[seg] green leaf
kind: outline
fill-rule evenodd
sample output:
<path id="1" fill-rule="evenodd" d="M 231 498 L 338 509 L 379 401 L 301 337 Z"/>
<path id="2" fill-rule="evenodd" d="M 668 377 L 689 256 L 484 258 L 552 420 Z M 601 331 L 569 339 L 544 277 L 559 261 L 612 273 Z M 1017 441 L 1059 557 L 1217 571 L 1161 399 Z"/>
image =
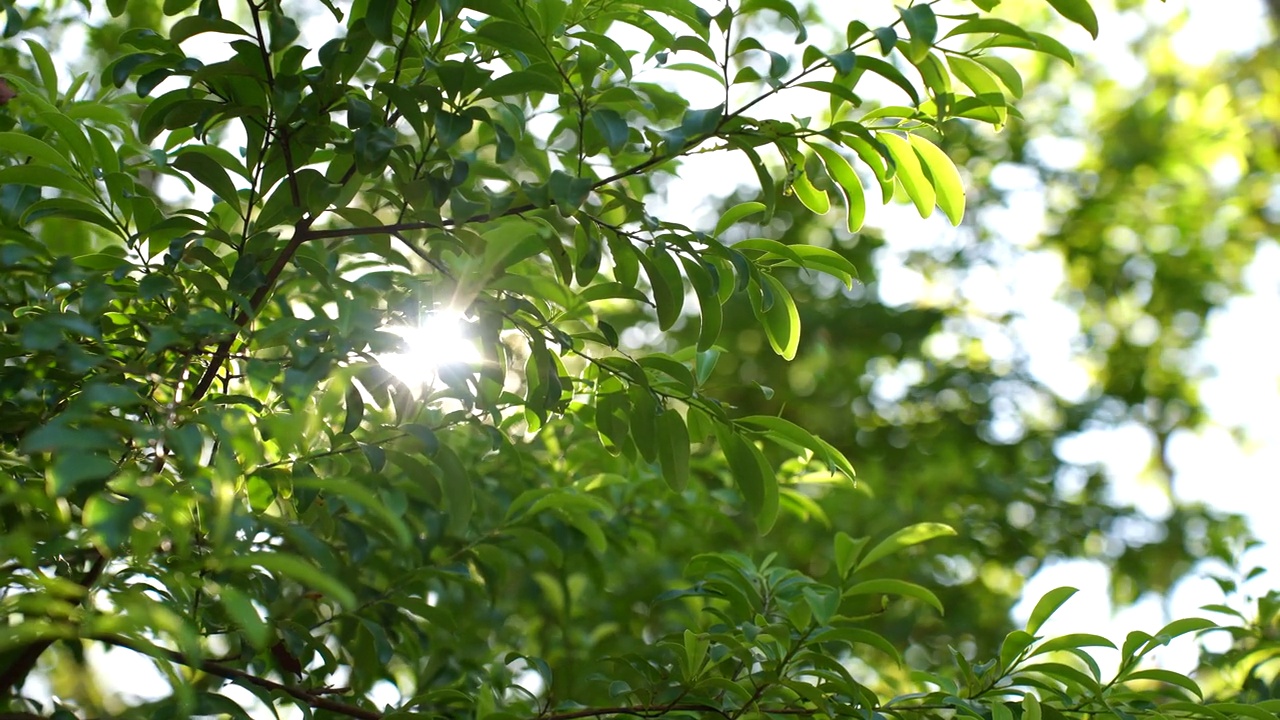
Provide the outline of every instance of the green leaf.
<path id="1" fill-rule="evenodd" d="M 1029 35 L 1019 26 L 1008 21 L 996 18 L 978 17 L 959 23 L 948 32 L 944 39 L 963 34 L 989 33 L 994 34 L 1006 34 L 1030 39 Z"/>
<path id="2" fill-rule="evenodd" d="M 723 309 L 710 273 L 698 260 L 681 256 L 681 260 L 699 303 L 701 318 L 698 339 L 695 347 L 698 352 L 704 353 L 713 347 L 720 335 L 723 321 Z"/>
<path id="3" fill-rule="evenodd" d="M 691 393 L 696 383 L 693 374 L 687 365 L 668 356 L 658 353 L 654 353 L 639 358 L 637 362 L 643 368 L 656 370 L 675 380 L 680 386 L 681 391 Z"/>
<path id="4" fill-rule="evenodd" d="M 234 35 L 249 36 L 249 33 L 236 23 L 222 18 L 208 18 L 200 16 L 187 16 L 175 22 L 169 34 L 169 39 L 176 43 L 181 43 L 186 40 L 197 35 L 210 32 Z"/>
<path id="5" fill-rule="evenodd" d="M 1162 713 L 1184 713 L 1183 717 L 1204 717 L 1213 720 L 1239 720 L 1238 718 L 1234 718 L 1208 706 L 1187 701 L 1173 701 L 1164 703 L 1159 706 Z"/>
<path id="6" fill-rule="evenodd" d="M 287 577 L 324 594 L 347 610 L 355 609 L 357 602 L 355 595 L 342 582 L 299 557 L 277 553 L 249 552 L 228 557 L 223 561 L 227 569 L 244 571 L 256 567 L 265 570 L 273 575 Z"/>
<path id="7" fill-rule="evenodd" d="M 690 680 L 698 675 L 710 645 L 709 639 L 686 628 L 683 635 L 685 655 L 684 654 L 686 675 Z"/>
<path id="8" fill-rule="evenodd" d="M 272 12 L 267 13 L 269 33 L 269 52 L 278 53 L 288 49 L 300 35 L 300 30 L 295 19 L 280 12 Z"/>
<path id="9" fill-rule="evenodd" d="M 898 649 L 883 636 L 877 633 L 859 628 L 843 627 L 826 627 L 813 634 L 811 641 L 815 643 L 836 642 L 842 642 L 847 644 L 851 647 L 856 644 L 865 645 L 876 649 L 893 659 L 900 667 L 903 663 L 903 659 Z"/>
<path id="10" fill-rule="evenodd" d="M 843 531 L 836 532 L 834 543 L 834 554 L 837 570 L 842 580 L 848 578 L 862 550 L 870 539 L 865 537 L 855 539 Z"/>
<path id="11" fill-rule="evenodd" d="M 1179 673 L 1167 670 L 1152 668 L 1129 673 L 1124 678 L 1125 682 L 1147 680 L 1170 684 L 1187 690 L 1203 701 L 1203 692 L 1195 681 L 1188 677 Z"/>
<path id="12" fill-rule="evenodd" d="M 1219 627 L 1217 623 L 1203 618 L 1192 617 L 1175 620 L 1171 622 L 1147 640 L 1138 653 L 1139 657 L 1146 654 L 1157 647 L 1167 644 L 1170 640 L 1185 634 Z"/>
<path id="13" fill-rule="evenodd" d="M 601 134 L 611 153 L 617 153 L 624 149 L 629 139 L 630 128 L 620 114 L 614 110 L 606 108 L 594 108 L 589 113 L 592 123 Z"/>
<path id="14" fill-rule="evenodd" d="M 359 479 L 347 477 L 341 478 L 305 476 L 293 478 L 293 486 L 306 488 L 331 494 L 335 497 L 354 504 L 377 516 L 381 523 L 378 527 L 390 532 L 398 546 L 403 547 L 408 546 L 411 540 L 411 534 L 402 517 L 391 509 L 378 495 Z"/>
<path id="15" fill-rule="evenodd" d="M 955 535 L 955 530 L 945 524 L 926 522 L 913 525 L 897 531 L 871 549 L 858 564 L 856 569 L 861 570 L 886 557 L 906 548 L 934 538 Z"/>
<path id="16" fill-rule="evenodd" d="M 469 525 L 474 507 L 474 491 L 471 478 L 465 467 L 451 447 L 442 444 L 435 455 L 431 458 L 440 470 L 440 481 L 445 500 L 445 507 L 448 513 L 447 530 L 456 535 L 462 535 Z"/>
<path id="17" fill-rule="evenodd" d="M 856 66 L 873 72 L 885 78 L 903 90 L 911 99 L 913 104 L 920 104 L 919 96 L 913 84 L 894 66 L 880 59 L 865 55 L 859 55 L 856 62 Z"/>
<path id="18" fill-rule="evenodd" d="M 908 138 L 928 172 L 934 188 L 938 205 L 954 226 L 958 226 L 963 218 L 965 207 L 965 194 L 962 180 L 953 162 L 944 152 L 930 141 L 919 135 L 912 134 Z"/>
<path id="19" fill-rule="evenodd" d="M 658 459 L 664 478 L 674 491 L 681 492 L 687 486 L 689 478 L 690 450 L 690 440 L 686 424 L 680 413 L 672 409 L 667 409 L 660 414 L 657 421 L 657 445 Z"/>
<path id="20" fill-rule="evenodd" d="M 15 132 L 0 132 L 0 151 L 11 154 L 19 158 L 28 157 L 32 159 L 68 170 L 73 169 L 69 158 L 56 149 L 44 142 L 27 134 Z"/>
<path id="21" fill-rule="evenodd" d="M 65 196 L 45 199 L 34 203 L 28 207 L 21 220 L 24 224 L 36 222 L 46 217 L 59 217 L 94 224 L 113 234 L 119 235 L 121 231 L 115 221 L 108 217 L 96 206 L 81 200 Z"/>
<path id="22" fill-rule="evenodd" d="M 828 173 L 842 191 L 847 212 L 847 227 L 850 233 L 855 233 L 862 227 L 866 212 L 864 191 L 860 181 L 850 164 L 842 155 L 833 149 L 819 144 L 810 146 L 821 159 Z"/>
<path id="23" fill-rule="evenodd" d="M 1074 67 L 1074 56 L 1062 43 L 1050 36 L 1037 32 L 1029 32 L 1035 48 L 1041 52 L 1058 58 L 1063 60 Z"/>
<path id="24" fill-rule="evenodd" d="M 1042 711 L 1041 706 L 1037 697 L 1030 693 L 1026 693 L 1023 697 L 1022 706 L 1023 704 L 1023 711 L 1022 720 L 1042 720 Z"/>
<path id="25" fill-rule="evenodd" d="M 894 50 L 897 44 L 898 38 L 896 31 L 891 27 L 887 26 L 883 26 L 873 29 L 872 33 L 877 40 L 882 55 L 887 56 Z"/>
<path id="26" fill-rule="evenodd" d="M 768 431 L 766 438 L 800 452 L 800 448 L 807 448 L 830 466 L 838 470 L 850 479 L 854 479 L 856 475 L 852 466 L 845 456 L 838 450 L 825 441 L 794 423 L 783 418 L 769 415 L 753 415 L 737 420 L 741 424 L 762 428 Z"/>
<path id="27" fill-rule="evenodd" d="M 767 206 L 759 202 L 749 201 L 734 206 L 725 211 L 717 222 L 712 234 L 717 237 L 730 227 L 748 216 L 765 211 Z"/>
<path id="28" fill-rule="evenodd" d="M 760 274 L 761 281 L 775 301 L 767 309 L 757 303 L 753 294 L 753 309 L 758 318 L 762 319 L 766 336 L 775 352 L 785 360 L 793 360 L 797 352 L 801 329 L 798 309 L 788 289 L 779 280 L 768 274 Z"/>
<path id="29" fill-rule="evenodd" d="M 25 41 L 37 68 L 48 98 L 52 102 L 56 102 L 58 95 L 58 81 L 54 63 L 48 50 L 41 44 L 35 40 L 27 38 Z"/>
<path id="30" fill-rule="evenodd" d="M 1037 673 L 1045 675 L 1065 684 L 1069 687 L 1073 685 L 1095 694 L 1100 692 L 1101 688 L 1097 680 L 1076 667 L 1062 663 L 1054 663 L 1050 662 L 1031 665 L 1021 668 L 1021 673 Z"/>
<path id="31" fill-rule="evenodd" d="M 167 16 L 175 16 L 187 10 L 191 5 L 195 4 L 196 0 L 164 0 L 162 7 L 163 13 Z"/>
<path id="32" fill-rule="evenodd" d="M 29 185 L 37 187 L 48 187 L 67 192 L 81 195 L 90 196 L 89 189 L 82 181 L 56 169 L 49 167 L 28 164 L 11 166 L 0 169 L 0 185 L 7 184 Z"/>
<path id="33" fill-rule="evenodd" d="M 394 40 L 392 32 L 393 23 L 398 0 L 369 0 L 364 18 L 366 26 L 375 39 L 385 44 L 391 44 Z"/>
<path id="34" fill-rule="evenodd" d="M 117 464 L 103 453 L 69 450 L 58 454 L 55 460 L 46 472 L 46 481 L 49 493 L 55 497 L 62 497 L 67 495 L 78 486 L 84 483 L 104 480 L 115 472 Z"/>
<path id="35" fill-rule="evenodd" d="M 1015 98 L 1021 98 L 1024 92 L 1024 87 L 1021 75 L 1013 65 L 1002 58 L 991 55 L 985 55 L 975 58 L 976 61 L 997 76 L 1001 82 Z"/>
<path id="36" fill-rule="evenodd" d="M 586 32 L 569 33 L 569 36 L 583 40 L 600 50 L 620 69 L 629 82 L 632 78 L 633 70 L 630 59 L 630 55 L 616 42 L 607 36 L 598 33 Z"/>
<path id="37" fill-rule="evenodd" d="M 1268 711 L 1256 706 L 1239 702 L 1220 702 L 1207 705 L 1206 708 L 1228 717 L 1232 715 L 1246 717 L 1255 720 L 1275 720 L 1276 715 L 1274 711 Z"/>
<path id="38" fill-rule="evenodd" d="M 640 384 L 632 384 L 628 391 L 628 395 L 631 401 L 632 411 L 630 415 L 630 436 L 645 462 L 652 463 L 658 460 L 658 431 L 657 424 L 659 408 L 650 389 Z"/>
<path id="39" fill-rule="evenodd" d="M 751 163 L 761 186 L 761 196 L 764 206 L 764 221 L 767 222 L 772 219 L 776 206 L 777 199 L 774 180 L 758 153 L 751 147 L 739 138 L 730 137 L 727 143 L 743 152 Z"/>
<path id="40" fill-rule="evenodd" d="M 196 150 L 188 150 L 180 153 L 172 162 L 172 166 L 186 173 L 206 187 L 235 210 L 237 214 L 241 213 L 242 207 L 238 193 L 226 169 L 212 155 Z"/>
<path id="41" fill-rule="evenodd" d="M 95 166 L 95 155 L 92 145 L 84 132 L 82 124 L 59 112 L 45 112 L 40 114 L 40 120 L 54 130 L 57 135 L 69 148 L 83 171 L 87 171 Z"/>
<path id="42" fill-rule="evenodd" d="M 546 47 L 541 39 L 527 28 L 514 22 L 503 20 L 491 20 L 481 25 L 472 38 L 503 53 L 520 52 L 529 58 L 543 60 L 548 59 L 555 60 L 548 55 Z"/>
<path id="43" fill-rule="evenodd" d="M 218 587 L 216 596 L 227 612 L 230 618 L 244 633 L 251 646 L 260 649 L 264 648 L 268 645 L 271 638 L 270 627 L 263 620 L 254 607 L 251 598 L 233 585 L 225 584 Z"/>
<path id="44" fill-rule="evenodd" d="M 1097 635 L 1085 633 L 1077 633 L 1057 637 L 1040 644 L 1030 655 L 1033 656 L 1051 652 L 1082 647 L 1106 647 L 1112 649 L 1118 649 L 1115 644 L 1106 638 Z"/>
<path id="45" fill-rule="evenodd" d="M 1000 667 L 1006 670 L 1012 669 L 1015 663 L 1023 653 L 1036 639 L 1033 635 L 1022 630 L 1014 630 L 1007 634 L 1001 646 L 1000 655 Z"/>
<path id="46" fill-rule="evenodd" d="M 918 155 L 909 141 L 892 132 L 880 132 L 877 137 L 888 149 L 895 162 L 896 172 L 895 176 L 906 191 L 922 217 L 928 217 L 932 214 L 936 201 L 935 190 L 925 175 Z"/>
<path id="47" fill-rule="evenodd" d="M 792 252 L 802 259 L 798 266 L 811 270 L 817 270 L 833 276 L 839 279 L 848 287 L 852 287 L 853 281 L 857 276 L 857 269 L 848 259 L 834 251 L 823 247 L 804 245 L 789 246 Z"/>
<path id="48" fill-rule="evenodd" d="M 658 316 L 660 329 L 666 331 L 681 317 L 684 301 L 684 290 L 683 281 L 679 269 L 671 255 L 662 249 L 654 248 L 650 252 L 637 254 L 637 259 L 644 267 L 652 289 L 653 299 Z"/>
<path id="49" fill-rule="evenodd" d="M 806 208 L 819 215 L 826 214 L 830 208 L 830 200 L 825 191 L 815 188 L 803 166 L 797 174 L 791 186 L 797 197 Z"/>
<path id="50" fill-rule="evenodd" d="M 729 464 L 730 472 L 736 484 L 743 495 L 748 510 L 756 520 L 761 532 L 767 532 L 777 514 L 777 488 L 776 479 L 771 472 L 763 472 L 761 461 L 757 459 L 759 452 L 755 447 L 731 430 L 718 427 L 722 449 Z"/>
<path id="51" fill-rule="evenodd" d="M 1041 597 L 1032 611 L 1025 628 L 1027 633 L 1034 635 L 1049 617 L 1068 599 L 1078 592 L 1076 588 L 1065 586 L 1050 591 Z"/>
<path id="52" fill-rule="evenodd" d="M 913 598 L 922 601 L 936 609 L 940 614 L 944 613 L 943 606 L 935 594 L 929 590 L 917 584 L 905 581 L 893 579 L 876 579 L 855 584 L 844 591 L 843 596 L 848 597 L 860 595 L 896 595 Z"/>
<path id="53" fill-rule="evenodd" d="M 485 82 L 476 98 L 484 98 L 501 97 L 515 95 L 523 95 L 534 92 L 553 94 L 559 93 L 562 89 L 561 84 L 557 82 L 548 74 L 534 70 L 518 70 Z"/>
<path id="54" fill-rule="evenodd" d="M 907 8 L 897 8 L 900 16 L 909 33 L 910 38 L 909 51 L 906 53 L 909 61 L 915 63 L 928 54 L 936 38 L 938 29 L 936 17 L 930 3 L 919 3 Z"/>
<path id="55" fill-rule="evenodd" d="M 750 238 L 735 243 L 732 247 L 736 250 L 748 253 L 760 253 L 765 256 L 771 255 L 788 260 L 798 266 L 803 266 L 803 258 L 793 250 L 793 247 L 778 241 L 765 238 Z"/>
<path id="56" fill-rule="evenodd" d="M 1086 29 L 1095 40 L 1099 31 L 1097 17 L 1088 0 L 1047 0 L 1050 5 L 1062 16 Z"/>
<path id="57" fill-rule="evenodd" d="M 405 433 L 415 438 L 422 446 L 423 450 L 428 457 L 434 456 L 440 450 L 440 443 L 437 435 L 431 428 L 425 425 L 414 423 L 410 423 L 405 425 L 401 428 Z"/>
<path id="58" fill-rule="evenodd" d="M 129 539 L 135 521 L 145 508 L 144 503 L 136 497 L 122 500 L 101 492 L 89 498 L 84 507 L 81 521 L 87 529 L 97 535 L 101 542 L 112 549 L 124 547 Z"/>
<path id="59" fill-rule="evenodd" d="M 350 434 L 355 432 L 361 424 L 364 416 L 364 401 L 358 389 L 353 385 L 347 389 L 345 397 L 346 413 L 342 430 L 343 434 Z"/>
<path id="60" fill-rule="evenodd" d="M 1006 121 L 1008 112 L 1006 98 L 993 73 L 983 65 L 963 56 L 951 55 L 947 59 L 948 64 L 956 77 L 973 92 L 978 101 L 994 109 L 999 125 Z"/>

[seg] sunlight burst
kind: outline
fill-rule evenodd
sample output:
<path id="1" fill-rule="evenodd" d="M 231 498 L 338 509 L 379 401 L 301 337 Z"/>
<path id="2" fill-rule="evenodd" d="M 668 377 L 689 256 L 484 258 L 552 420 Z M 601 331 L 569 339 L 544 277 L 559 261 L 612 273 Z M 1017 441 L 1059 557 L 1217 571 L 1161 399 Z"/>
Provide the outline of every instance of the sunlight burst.
<path id="1" fill-rule="evenodd" d="M 481 354 L 467 332 L 466 322 L 461 314 L 453 311 L 441 311 L 430 314 L 419 326 L 386 327 L 382 330 L 398 335 L 404 340 L 406 352 L 383 354 L 378 358 L 383 367 L 411 389 L 435 389 L 438 385 L 440 368 L 454 363 L 471 364 L 480 362 Z"/>

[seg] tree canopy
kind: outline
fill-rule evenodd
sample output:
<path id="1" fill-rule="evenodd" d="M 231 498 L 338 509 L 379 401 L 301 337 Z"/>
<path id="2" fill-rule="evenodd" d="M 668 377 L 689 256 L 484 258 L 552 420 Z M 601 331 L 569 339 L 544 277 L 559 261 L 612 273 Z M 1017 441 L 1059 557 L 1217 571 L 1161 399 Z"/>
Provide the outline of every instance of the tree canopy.
<path id="1" fill-rule="evenodd" d="M 1059 440 L 1101 426 L 1135 422 L 1153 437 L 1153 472 L 1173 484 L 1165 449 L 1174 433 L 1205 421 L 1188 357 L 1275 225 L 1280 76 L 1274 43 L 1193 70 L 1170 55 L 1162 28 L 1134 43 L 1149 71 L 1138 94 L 1062 43 L 1061 34 L 1101 32 L 1088 0 L 861 3 L 834 10 L 779 0 L 374 0 L 87 2 L 6 3 L 0 106 L 0 628 L 0 717 L 312 717 L 564 720 L 599 717 L 1116 718 L 1275 718 L 1280 593 L 1170 621 L 1155 633 L 1045 635 L 1040 628 L 1076 591 L 1066 586 L 1040 597 L 1022 628 L 1008 619 L 1023 579 L 1052 557 L 1108 557 L 1117 600 L 1166 591 L 1205 557 L 1233 569 L 1216 579 L 1228 595 L 1261 570 L 1240 566 L 1251 537 L 1243 521 L 1176 498 L 1163 518 L 1111 500 L 1104 471 L 1064 459 Z M 967 289 L 1037 251 L 1062 262 L 1061 303 L 1079 323 L 1071 360 L 1091 369 L 1080 390 L 1065 389 L 1034 366 L 1022 308 L 984 312 Z M 147 657 L 167 679 L 163 692 L 138 698 L 85 671 L 103 651 Z M 1007 225 L 1011 169 L 1029 175 L 1046 198 L 1045 232 L 1021 241 Z M 685 167 L 723 156 L 727 169 L 695 218 L 671 210 Z M 1151 654 L 1181 635 L 1229 635 L 1193 675 L 1150 663 Z M 950 292 L 890 295 L 885 278 L 896 271 Z M 1084 154 L 1065 166 L 1044 150 L 1044 138 L 1079 139 Z M 920 217 L 876 226 L 877 207 L 896 203 Z M 1225 183 L 1209 171 L 1224 157 L 1240 170 Z M 927 238 L 902 250 L 901 233 Z"/>

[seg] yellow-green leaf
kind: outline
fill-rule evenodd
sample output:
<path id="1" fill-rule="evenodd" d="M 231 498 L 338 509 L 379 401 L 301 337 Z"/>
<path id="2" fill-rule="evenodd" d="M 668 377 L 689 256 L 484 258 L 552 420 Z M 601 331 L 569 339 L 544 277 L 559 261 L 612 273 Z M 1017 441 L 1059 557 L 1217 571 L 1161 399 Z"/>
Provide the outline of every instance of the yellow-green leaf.
<path id="1" fill-rule="evenodd" d="M 897 531 L 871 549 L 858 564 L 856 569 L 860 570 L 878 561 L 903 549 L 937 537 L 955 535 L 955 530 L 945 524 L 928 522 L 913 525 Z"/>
<path id="2" fill-rule="evenodd" d="M 933 186 L 925 175 L 918 156 L 910 142 L 902 137 L 891 132 L 880 132 L 877 137 L 887 147 L 894 162 L 896 171 L 895 178 L 900 182 L 922 217 L 929 217 L 932 213 L 937 200 Z"/>
<path id="3" fill-rule="evenodd" d="M 792 183 L 792 189 L 797 197 L 805 207 L 817 214 L 826 214 L 830 208 L 830 201 L 826 192 L 815 187 L 810 180 L 806 171 L 802 166 Z"/>
<path id="4" fill-rule="evenodd" d="M 794 300 L 784 285 L 771 275 L 761 273 L 761 280 L 767 287 L 773 298 L 773 304 L 766 310 L 757 304 L 757 315 L 763 322 L 766 335 L 774 351 L 786 360 L 793 360 L 797 351 L 800 338 L 800 318 Z"/>
<path id="5" fill-rule="evenodd" d="M 1068 599 L 1077 592 L 1076 588 L 1065 586 L 1050 591 L 1043 596 L 1037 603 L 1030 616 L 1025 629 L 1029 633 L 1034 635 L 1048 618 Z"/>
<path id="6" fill-rule="evenodd" d="M 928 173 L 935 191 L 937 205 L 941 208 L 952 224 L 958 226 L 963 218 L 965 207 L 965 195 L 963 183 L 956 167 L 947 154 L 926 138 L 914 134 L 909 136 L 911 144 L 915 149 Z"/>
<path id="7" fill-rule="evenodd" d="M 847 160 L 834 149 L 816 144 L 812 146 L 816 154 L 821 158 L 828 173 L 843 192 L 846 202 L 848 230 L 852 233 L 860 230 L 865 218 L 865 196 L 860 180 Z"/>

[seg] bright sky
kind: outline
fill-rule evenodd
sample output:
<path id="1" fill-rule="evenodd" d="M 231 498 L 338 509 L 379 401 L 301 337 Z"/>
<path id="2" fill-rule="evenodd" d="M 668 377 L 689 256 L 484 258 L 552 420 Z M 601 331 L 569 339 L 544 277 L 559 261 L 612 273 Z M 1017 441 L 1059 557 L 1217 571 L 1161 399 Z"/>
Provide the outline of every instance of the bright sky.
<path id="1" fill-rule="evenodd" d="M 1273 476 L 1280 463 L 1280 346 L 1258 342 L 1258 329 L 1280 314 L 1280 247 L 1273 242 L 1262 249 L 1248 274 L 1249 294 L 1232 300 L 1209 319 L 1209 336 L 1198 358 L 1217 371 L 1217 377 L 1204 383 L 1202 396 L 1211 413 L 1212 425 L 1199 433 L 1176 433 L 1170 453 L 1177 496 L 1248 516 L 1265 546 L 1250 553 L 1249 561 L 1267 567 L 1280 567 L 1280 526 L 1268 517 L 1280 503 Z M 1075 316 L 1052 297 L 1064 275 L 1058 257 L 1034 249 L 1036 233 L 1044 226 L 1044 204 L 1033 178 L 1013 167 L 999 170 L 994 179 L 1009 190 L 1020 190 L 1008 210 L 993 210 L 987 220 L 1005 230 L 1012 245 L 1029 250 L 1008 258 L 1008 265 L 979 272 L 951 292 L 959 292 L 976 311 L 1002 312 L 1006 307 L 1022 307 L 1024 318 L 1013 328 L 1032 353 L 1032 370 L 1054 391 L 1067 398 L 1082 396 L 1088 381 L 1088 373 L 1070 358 L 1071 341 L 1079 326 Z M 1101 36 L 1094 42 L 1076 28 L 1065 28 L 1060 38 L 1078 52 L 1098 56 L 1122 85 L 1137 85 L 1145 72 L 1126 44 L 1141 33 L 1145 22 L 1164 23 L 1187 17 L 1173 44 L 1181 57 L 1190 62 L 1207 63 L 1219 54 L 1250 48 L 1265 40 L 1267 24 L 1260 0 L 1209 3 L 1193 0 L 1143 3 L 1141 13 L 1100 12 Z M 1199 577 L 1183 581 L 1166 601 L 1144 597 L 1136 606 L 1116 611 L 1107 598 L 1108 569 L 1100 562 L 1077 560 L 1053 563 L 1028 581 L 1024 600 L 1013 613 L 1022 622 L 1041 594 L 1060 585 L 1074 585 L 1081 590 L 1044 629 L 1045 634 L 1092 631 L 1120 640 L 1132 629 L 1155 631 L 1172 617 L 1195 615 L 1199 606 L 1224 600 L 1214 583 Z M 1133 425 L 1088 434 L 1062 442 L 1061 456 L 1079 462 L 1105 462 L 1117 501 L 1139 503 L 1153 518 L 1168 513 L 1168 503 L 1146 469 L 1153 442 L 1143 429 Z M 907 304 L 938 290 L 901 263 L 909 250 L 960 240 L 939 215 L 922 222 L 910 206 L 868 203 L 868 225 L 885 228 L 890 245 L 878 260 L 882 297 L 892 304 Z M 706 190 L 733 187 L 726 179 L 755 177 L 741 156 L 722 154 L 691 159 L 668 190 L 663 216 L 696 224 L 709 218 L 706 211 L 715 205 Z M 148 661 L 132 652 L 91 648 L 90 663 L 121 688 L 141 699 L 166 695 L 165 683 Z M 1188 671 L 1194 662 L 1194 642 L 1184 641 L 1165 649 L 1158 659 L 1167 666 Z M 826 16 L 841 28 L 855 5 L 842 0 L 821 0 Z M 795 98 L 761 106 L 761 114 L 796 112 Z M 1280 585 L 1280 578 L 1265 575 L 1248 586 L 1255 594 Z M 1045 146 L 1067 164 L 1078 149 L 1066 144 Z M 1242 445 L 1231 436 L 1230 428 L 1241 428 L 1248 441 Z M 892 19 L 891 2 L 882 3 L 885 16 Z M 387 702 L 394 699 L 394 688 L 381 693 Z M 1098 656 L 1104 667 L 1114 660 L 1103 653 Z M 999 350 L 999 337 L 992 336 L 990 350 Z M 71 35 L 63 47 L 81 46 Z M 703 89 L 689 86 L 692 96 Z"/>

